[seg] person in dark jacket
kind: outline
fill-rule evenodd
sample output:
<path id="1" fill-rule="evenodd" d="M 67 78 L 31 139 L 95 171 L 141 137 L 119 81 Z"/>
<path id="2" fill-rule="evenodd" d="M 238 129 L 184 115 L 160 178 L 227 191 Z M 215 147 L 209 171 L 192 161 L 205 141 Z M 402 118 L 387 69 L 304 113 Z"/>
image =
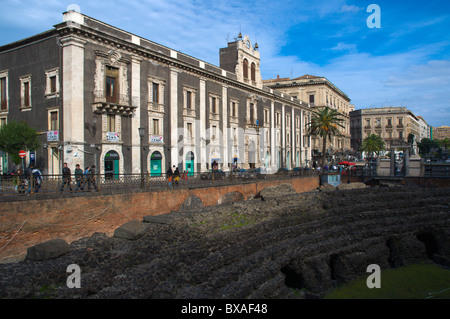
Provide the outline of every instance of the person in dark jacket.
<path id="1" fill-rule="evenodd" d="M 83 170 L 81 169 L 79 164 L 76 164 L 76 168 L 74 174 L 75 174 L 76 186 L 76 190 L 77 192 L 80 188 L 82 192 L 84 190 L 83 186 L 84 182 L 83 175 Z"/>
<path id="2" fill-rule="evenodd" d="M 67 183 L 67 185 L 70 190 L 70 192 L 72 192 L 71 181 L 71 171 L 69 167 L 68 168 L 67 163 L 64 163 L 64 166 L 62 172 L 62 185 L 60 191 L 61 192 L 63 192 L 64 187 Z"/>

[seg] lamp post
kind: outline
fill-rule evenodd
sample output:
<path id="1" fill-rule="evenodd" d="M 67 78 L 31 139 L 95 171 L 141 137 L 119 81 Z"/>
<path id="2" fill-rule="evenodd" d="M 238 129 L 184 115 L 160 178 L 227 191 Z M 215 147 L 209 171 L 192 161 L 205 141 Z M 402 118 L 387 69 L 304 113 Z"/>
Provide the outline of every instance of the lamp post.
<path id="1" fill-rule="evenodd" d="M 144 182 L 144 174 L 143 170 L 144 166 L 143 159 L 143 140 L 145 132 L 145 129 L 143 128 L 138 128 L 139 132 L 140 142 L 140 159 L 141 165 L 140 163 L 141 179 L 141 189 L 143 189 L 145 185 Z"/>

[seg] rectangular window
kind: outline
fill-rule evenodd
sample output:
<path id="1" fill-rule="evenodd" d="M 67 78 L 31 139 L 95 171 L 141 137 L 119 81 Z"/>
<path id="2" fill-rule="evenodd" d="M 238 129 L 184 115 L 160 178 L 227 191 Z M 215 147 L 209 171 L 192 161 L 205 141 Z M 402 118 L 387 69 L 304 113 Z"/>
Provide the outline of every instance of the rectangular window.
<path id="1" fill-rule="evenodd" d="M 159 94 L 159 84 L 157 83 L 153 83 L 152 86 L 152 102 L 156 103 L 160 103 Z"/>
<path id="2" fill-rule="evenodd" d="M 187 130 L 187 134 L 189 138 L 192 138 L 193 136 L 192 123 L 188 123 L 186 124 Z"/>
<path id="3" fill-rule="evenodd" d="M 186 107 L 187 109 L 191 109 L 192 107 L 192 92 L 190 91 L 186 91 Z"/>
<path id="4" fill-rule="evenodd" d="M 29 107 L 30 105 L 30 83 L 28 82 L 24 82 L 23 85 L 23 106 L 25 107 Z"/>
<path id="5" fill-rule="evenodd" d="M 155 135 L 160 135 L 159 124 L 159 119 L 153 119 L 152 122 L 153 125 L 152 130 L 152 134 Z"/>
<path id="6" fill-rule="evenodd" d="M 213 125 L 212 128 L 212 135 L 211 139 L 214 140 L 216 139 L 217 135 L 217 126 Z"/>
<path id="7" fill-rule="evenodd" d="M 115 68 L 107 66 L 106 69 L 106 101 L 109 102 L 113 103 L 117 103 L 118 99 L 118 75 L 119 73 L 117 68 Z"/>
<path id="8" fill-rule="evenodd" d="M 58 112 L 56 111 L 52 111 L 54 112 L 50 112 L 50 130 L 53 131 L 59 130 L 58 116 Z"/>
<path id="9" fill-rule="evenodd" d="M 115 132 L 115 115 L 113 114 L 107 114 L 107 131 L 110 132 Z"/>
<path id="10" fill-rule="evenodd" d="M 6 125 L 7 121 L 7 119 L 5 118 L 0 118 L 0 128 L 5 125 Z"/>
<path id="11" fill-rule="evenodd" d="M 2 77 L 1 79 L 0 77 L 0 87 L 1 105 L 1 110 L 7 110 L 7 88 L 6 77 Z"/>
<path id="12" fill-rule="evenodd" d="M 216 103 L 216 99 L 217 98 L 213 97 L 211 99 L 211 113 L 217 113 L 216 110 L 217 104 L 216 106 L 217 101 Z"/>
<path id="13" fill-rule="evenodd" d="M 233 102 L 231 104 L 231 115 L 234 117 L 236 117 L 236 104 L 237 103 Z"/>
<path id="14" fill-rule="evenodd" d="M 56 93 L 57 89 L 56 88 L 56 76 L 51 76 L 50 79 L 50 93 Z"/>
<path id="15" fill-rule="evenodd" d="M 255 119 L 254 108 L 254 104 L 252 103 L 250 103 L 250 108 L 249 112 L 251 113 L 249 113 L 250 121 L 251 123 L 255 123 L 256 122 Z"/>
<path id="16" fill-rule="evenodd" d="M 309 103 L 314 104 L 315 96 L 313 95 L 309 95 Z"/>

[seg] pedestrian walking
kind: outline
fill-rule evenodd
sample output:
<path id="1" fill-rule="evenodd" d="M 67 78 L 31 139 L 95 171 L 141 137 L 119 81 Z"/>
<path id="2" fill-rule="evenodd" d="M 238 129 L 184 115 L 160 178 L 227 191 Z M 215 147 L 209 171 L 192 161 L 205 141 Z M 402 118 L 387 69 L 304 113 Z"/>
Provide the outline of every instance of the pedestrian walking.
<path id="1" fill-rule="evenodd" d="M 174 182 L 176 186 L 178 185 L 180 178 L 180 173 L 178 167 L 176 167 L 174 174 Z"/>
<path id="2" fill-rule="evenodd" d="M 63 192 L 64 187 L 67 183 L 68 189 L 69 187 L 70 192 L 72 192 L 71 181 L 71 171 L 69 167 L 68 168 L 67 163 L 65 163 L 63 164 L 62 177 L 62 184 L 60 190 L 60 192 Z"/>
<path id="3" fill-rule="evenodd" d="M 171 168 L 169 168 L 166 173 L 166 175 L 168 182 L 169 187 L 172 187 L 173 175 L 173 173 Z"/>
<path id="4" fill-rule="evenodd" d="M 32 167 L 32 171 L 31 173 L 33 177 L 34 187 L 34 193 L 38 193 L 40 188 L 41 188 L 42 182 L 43 181 L 42 174 L 38 166 L 34 167 L 34 164 Z"/>
<path id="5" fill-rule="evenodd" d="M 81 189 L 81 191 L 85 191 L 84 190 L 83 184 L 84 186 L 83 170 L 81 169 L 79 164 L 76 164 L 76 167 L 74 172 L 75 176 L 76 186 L 76 191 L 78 192 L 79 189 Z"/>
<path id="6" fill-rule="evenodd" d="M 89 168 L 88 189 L 89 191 L 91 188 L 91 183 L 96 191 L 98 191 L 96 184 L 95 165 L 92 165 L 90 169 Z"/>

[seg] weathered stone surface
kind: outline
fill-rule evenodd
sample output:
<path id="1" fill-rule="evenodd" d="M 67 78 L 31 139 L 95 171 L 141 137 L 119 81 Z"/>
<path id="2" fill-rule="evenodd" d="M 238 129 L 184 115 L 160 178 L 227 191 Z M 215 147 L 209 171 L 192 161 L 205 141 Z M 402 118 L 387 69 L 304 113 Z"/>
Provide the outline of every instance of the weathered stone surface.
<path id="1" fill-rule="evenodd" d="M 229 192 L 220 198 L 217 202 L 218 205 L 223 204 L 231 203 L 243 200 L 244 198 L 241 192 Z"/>
<path id="2" fill-rule="evenodd" d="M 61 257 L 34 263 L 0 264 L 0 298 L 43 298 L 42 286 L 59 287 L 67 278 L 66 267 L 75 261 L 83 269 L 82 289 L 60 288 L 52 292 L 52 298 L 212 298 L 231 298 L 235 299 L 256 298 L 320 298 L 333 287 L 357 276 L 365 276 L 368 264 L 378 264 L 382 269 L 420 262 L 446 261 L 450 256 L 450 226 L 449 189 L 409 188 L 405 186 L 388 188 L 363 188 L 344 191 L 322 192 L 317 191 L 301 194 L 291 194 L 276 198 L 256 199 L 209 207 L 195 212 L 173 212 L 174 220 L 172 224 L 147 225 L 152 230 L 134 241 L 98 235 L 83 239 L 71 244 L 69 252 Z"/>
<path id="3" fill-rule="evenodd" d="M 357 189 L 370 187 L 361 182 L 354 182 L 352 183 L 347 183 L 349 184 L 342 183 L 335 188 L 338 190 L 342 190 Z"/>
<path id="4" fill-rule="evenodd" d="M 154 216 L 150 215 L 146 216 L 143 217 L 143 222 L 149 223 L 164 224 L 172 224 L 174 220 L 174 216 L 170 214 L 164 214 L 162 215 L 158 215 Z"/>
<path id="5" fill-rule="evenodd" d="M 337 188 L 336 187 L 330 184 L 326 183 L 324 183 L 324 184 L 320 186 L 320 190 L 323 191 L 333 191 Z"/>
<path id="6" fill-rule="evenodd" d="M 132 220 L 128 222 L 117 228 L 114 232 L 114 237 L 120 238 L 124 239 L 135 240 L 143 235 L 146 231 L 146 226 L 142 223 L 136 220 Z"/>
<path id="7" fill-rule="evenodd" d="M 192 195 L 191 195 L 184 201 L 178 210 L 179 211 L 194 211 L 205 208 L 204 207 L 204 205 L 202 201 L 198 196 Z"/>
<path id="8" fill-rule="evenodd" d="M 69 245 L 65 240 L 61 239 L 55 239 L 42 243 L 38 244 L 27 249 L 27 259 L 32 260 L 37 260 L 35 261 L 50 259 L 55 258 L 67 253 L 69 250 Z"/>
<path id="9" fill-rule="evenodd" d="M 293 194 L 297 193 L 291 184 L 279 184 L 281 185 L 268 187 L 260 191 L 260 196 L 261 194 L 264 198 L 275 197 L 279 197 L 292 194 Z"/>

